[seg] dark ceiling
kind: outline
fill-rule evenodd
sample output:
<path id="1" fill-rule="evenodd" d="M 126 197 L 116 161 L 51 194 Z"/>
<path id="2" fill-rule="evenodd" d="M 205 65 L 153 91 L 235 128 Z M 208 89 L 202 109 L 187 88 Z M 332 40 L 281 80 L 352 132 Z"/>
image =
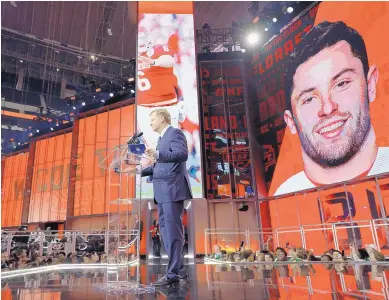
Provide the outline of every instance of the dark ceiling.
<path id="1" fill-rule="evenodd" d="M 92 52 L 97 52 L 123 58 L 131 58 L 135 56 L 136 34 L 136 18 L 137 2 L 103 1 L 99 2 L 81 1 L 60 1 L 56 2 L 50 1 L 39 2 L 35 1 L 27 1 L 16 2 L 16 8 L 8 0 L 1 3 L 2 9 L 2 27 L 43 38 L 56 41 Z M 200 30 L 206 22 L 213 28 L 230 28 L 233 21 L 246 22 L 250 20 L 248 12 L 249 1 L 203 1 L 194 3 L 195 11 L 195 28 Z M 268 1 L 259 2 L 259 7 L 264 7 Z M 112 30 L 112 35 L 108 34 L 107 28 Z"/>

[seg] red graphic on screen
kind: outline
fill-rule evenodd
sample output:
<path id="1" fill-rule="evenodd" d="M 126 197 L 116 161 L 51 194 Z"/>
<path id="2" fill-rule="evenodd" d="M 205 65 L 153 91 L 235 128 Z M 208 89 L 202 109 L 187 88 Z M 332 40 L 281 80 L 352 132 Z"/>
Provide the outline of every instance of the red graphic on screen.
<path id="1" fill-rule="evenodd" d="M 154 106 L 165 103 L 170 105 L 177 103 L 177 94 L 176 90 L 178 85 L 177 78 L 173 73 L 173 69 L 175 62 L 173 50 L 168 45 L 161 45 L 151 46 L 150 41 L 143 44 L 140 42 L 139 48 L 141 52 L 139 54 L 139 61 L 138 74 L 139 78 L 138 89 L 138 105 L 145 105 Z M 146 39 L 148 39 L 148 35 L 144 33 Z M 139 41 L 143 41 L 140 37 Z"/>

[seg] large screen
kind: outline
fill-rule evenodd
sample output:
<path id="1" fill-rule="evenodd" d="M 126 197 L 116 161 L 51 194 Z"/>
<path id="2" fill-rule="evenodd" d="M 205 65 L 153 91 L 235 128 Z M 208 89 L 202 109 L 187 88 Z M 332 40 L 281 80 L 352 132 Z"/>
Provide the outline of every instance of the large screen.
<path id="1" fill-rule="evenodd" d="M 143 137 L 147 146 L 155 149 L 159 135 L 150 128 L 150 113 L 157 108 L 166 108 L 170 113 L 172 126 L 183 131 L 187 139 L 189 156 L 187 165 L 192 191 L 194 198 L 201 198 L 203 194 L 202 187 L 200 142 L 199 133 L 199 123 L 196 62 L 194 32 L 193 6 L 192 2 L 139 2 L 138 45 L 137 102 L 137 121 L 138 131 L 143 133 Z M 142 198 L 153 198 L 152 177 L 142 178 Z M 150 61 L 157 62 L 153 65 Z"/>
<path id="2" fill-rule="evenodd" d="M 278 36 L 272 40 L 253 57 L 253 66 L 258 88 L 256 103 L 258 115 L 254 119 L 257 142 L 261 145 L 264 151 L 265 179 L 269 187 L 269 196 L 277 196 L 326 185 L 389 172 L 389 32 L 388 3 L 382 2 L 340 3 L 322 2 L 293 23 Z"/>

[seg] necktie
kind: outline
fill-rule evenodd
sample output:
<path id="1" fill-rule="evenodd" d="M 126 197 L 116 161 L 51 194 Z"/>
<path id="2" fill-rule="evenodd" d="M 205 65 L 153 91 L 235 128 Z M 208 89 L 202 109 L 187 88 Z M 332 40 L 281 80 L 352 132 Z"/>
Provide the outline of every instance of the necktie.
<path id="1" fill-rule="evenodd" d="M 161 139 L 161 135 L 158 139 L 157 144 L 157 149 L 158 147 Z"/>

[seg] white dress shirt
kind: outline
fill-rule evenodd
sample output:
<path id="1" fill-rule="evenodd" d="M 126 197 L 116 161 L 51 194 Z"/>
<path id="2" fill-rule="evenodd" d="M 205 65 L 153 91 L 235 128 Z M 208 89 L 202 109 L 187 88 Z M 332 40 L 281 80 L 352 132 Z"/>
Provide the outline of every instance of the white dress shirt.
<path id="1" fill-rule="evenodd" d="M 161 140 L 162 138 L 168 129 L 169 127 L 170 129 L 171 125 L 169 125 L 165 127 L 162 131 L 160 135 Z M 159 152 L 157 149 L 156 155 L 156 159 L 159 159 Z"/>

